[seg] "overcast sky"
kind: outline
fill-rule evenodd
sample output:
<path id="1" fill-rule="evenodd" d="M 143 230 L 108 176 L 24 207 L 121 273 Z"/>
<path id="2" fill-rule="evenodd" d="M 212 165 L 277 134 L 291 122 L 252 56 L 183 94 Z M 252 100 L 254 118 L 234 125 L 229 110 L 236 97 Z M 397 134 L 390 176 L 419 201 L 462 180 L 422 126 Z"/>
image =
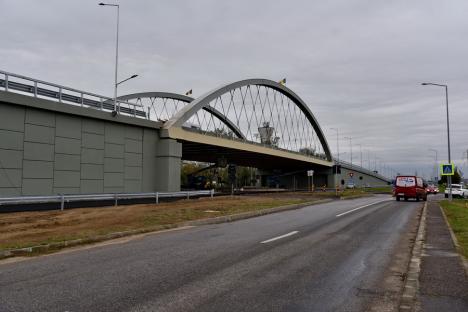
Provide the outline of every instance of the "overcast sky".
<path id="1" fill-rule="evenodd" d="M 362 144 L 363 160 L 367 164 L 368 151 L 373 164 L 375 157 L 399 172 L 417 172 L 429 176 L 434 167 L 434 154 L 429 148 L 438 150 L 439 160 L 447 160 L 447 145 L 444 88 L 419 85 L 424 81 L 448 84 L 451 123 L 452 159 L 468 173 L 466 161 L 461 158 L 468 148 L 468 0 L 434 1 L 429 0 L 399 1 L 358 0 L 326 1 L 185 0 L 134 1 L 120 0 L 120 49 L 119 76 L 121 80 L 137 72 L 139 77 L 121 86 L 119 94 L 146 91 L 166 91 L 182 93 L 193 87 L 195 97 L 223 84 L 246 78 L 265 78 L 277 81 L 287 76 L 287 86 L 297 93 L 310 107 L 326 135 L 331 149 L 336 152 L 336 133 L 329 128 L 340 128 L 340 155 L 349 161 L 350 147 L 344 136 L 353 137 L 353 162 L 360 161 L 358 144 Z M 0 69 L 112 97 L 113 92 L 116 12 L 113 8 L 97 6 L 98 1 L 30 0 L 0 0 Z"/>

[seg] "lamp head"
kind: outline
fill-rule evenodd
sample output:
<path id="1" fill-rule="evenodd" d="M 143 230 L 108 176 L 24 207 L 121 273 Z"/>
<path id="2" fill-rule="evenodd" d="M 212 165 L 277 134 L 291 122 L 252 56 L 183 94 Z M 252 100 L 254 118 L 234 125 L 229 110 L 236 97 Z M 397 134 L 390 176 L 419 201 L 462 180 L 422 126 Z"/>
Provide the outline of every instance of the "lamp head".
<path id="1" fill-rule="evenodd" d="M 100 3 L 97 5 L 103 6 L 107 4 L 101 2 L 102 3 Z"/>
<path id="2" fill-rule="evenodd" d="M 136 74 L 132 75 L 130 78 L 132 79 L 138 77 L 138 75 Z"/>
<path id="3" fill-rule="evenodd" d="M 426 82 L 420 84 L 424 86 L 427 85 L 428 85 L 428 83 L 424 83 Z"/>

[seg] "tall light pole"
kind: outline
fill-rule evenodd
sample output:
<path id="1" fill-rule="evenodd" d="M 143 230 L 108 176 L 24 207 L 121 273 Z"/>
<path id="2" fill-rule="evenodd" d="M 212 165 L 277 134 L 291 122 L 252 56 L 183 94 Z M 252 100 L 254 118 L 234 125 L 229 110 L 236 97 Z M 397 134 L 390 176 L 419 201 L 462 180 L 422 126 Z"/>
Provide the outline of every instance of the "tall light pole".
<path id="1" fill-rule="evenodd" d="M 423 86 L 431 85 L 432 86 L 444 87 L 445 88 L 446 102 L 446 114 L 447 130 L 447 134 L 448 154 L 448 163 L 451 164 L 451 154 L 450 137 L 449 118 L 448 97 L 448 86 L 444 84 L 428 83 L 422 83 Z M 447 177 L 447 186 L 449 189 L 449 201 L 452 201 L 452 195 L 451 182 L 452 178 L 450 174 Z"/>
<path id="2" fill-rule="evenodd" d="M 117 4 L 112 4 L 102 3 L 102 2 L 98 4 L 101 6 L 107 6 L 116 7 L 117 9 L 117 24 L 116 39 L 116 43 L 115 64 L 115 75 L 114 94 L 114 110 L 117 110 L 117 89 L 119 84 L 117 80 L 118 74 L 118 59 L 119 39 L 119 5 Z"/>
<path id="3" fill-rule="evenodd" d="M 339 155 L 339 132 L 338 128 L 330 128 L 331 130 L 335 130 L 337 135 L 337 160 L 335 166 L 335 185 L 336 195 L 338 195 L 338 183 L 337 179 L 338 177 L 338 173 Z"/>
<path id="4" fill-rule="evenodd" d="M 360 150 L 360 164 L 361 168 L 363 167 L 362 156 L 362 144 L 355 144 L 359 146 Z"/>
<path id="5" fill-rule="evenodd" d="M 350 142 L 350 158 L 351 166 L 353 165 L 352 154 L 352 137 L 344 137 L 344 138 L 349 140 Z"/>
<path id="6" fill-rule="evenodd" d="M 435 171 L 436 179 L 437 179 L 436 183 L 438 183 L 438 165 L 437 167 L 438 161 L 438 151 L 435 149 L 430 148 L 430 149 L 427 150 L 435 152 Z"/>

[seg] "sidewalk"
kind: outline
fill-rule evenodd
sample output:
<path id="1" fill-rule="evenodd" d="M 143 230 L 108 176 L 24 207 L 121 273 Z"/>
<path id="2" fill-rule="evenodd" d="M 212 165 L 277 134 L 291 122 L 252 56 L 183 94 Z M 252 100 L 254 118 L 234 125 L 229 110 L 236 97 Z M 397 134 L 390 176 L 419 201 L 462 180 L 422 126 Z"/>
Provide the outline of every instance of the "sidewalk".
<path id="1" fill-rule="evenodd" d="M 438 202 L 432 201 L 428 201 L 427 205 L 426 228 L 425 242 L 424 242 L 419 282 L 418 305 L 420 311 L 468 311 L 468 280 L 458 254 L 452 241 L 450 233 L 439 206 Z"/>

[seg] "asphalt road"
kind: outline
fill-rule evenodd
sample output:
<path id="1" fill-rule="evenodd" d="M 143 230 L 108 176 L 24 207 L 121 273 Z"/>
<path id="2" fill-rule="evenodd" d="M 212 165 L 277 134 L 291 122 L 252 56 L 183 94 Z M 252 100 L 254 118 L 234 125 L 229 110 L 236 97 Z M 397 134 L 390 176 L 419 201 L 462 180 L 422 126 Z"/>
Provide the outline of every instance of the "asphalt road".
<path id="1" fill-rule="evenodd" d="M 404 269 L 404 264 L 395 268 L 396 254 L 402 250 L 408 251 L 407 241 L 422 204 L 414 202 L 395 202 L 390 196 L 380 195 L 375 197 L 332 202 L 230 223 L 197 227 L 149 235 L 124 242 L 60 253 L 17 262 L 0 264 L 0 311 L 219 311 L 360 311 L 373 309 L 382 302 L 390 300 L 396 306 L 399 285 L 387 285 L 397 272 Z"/>

